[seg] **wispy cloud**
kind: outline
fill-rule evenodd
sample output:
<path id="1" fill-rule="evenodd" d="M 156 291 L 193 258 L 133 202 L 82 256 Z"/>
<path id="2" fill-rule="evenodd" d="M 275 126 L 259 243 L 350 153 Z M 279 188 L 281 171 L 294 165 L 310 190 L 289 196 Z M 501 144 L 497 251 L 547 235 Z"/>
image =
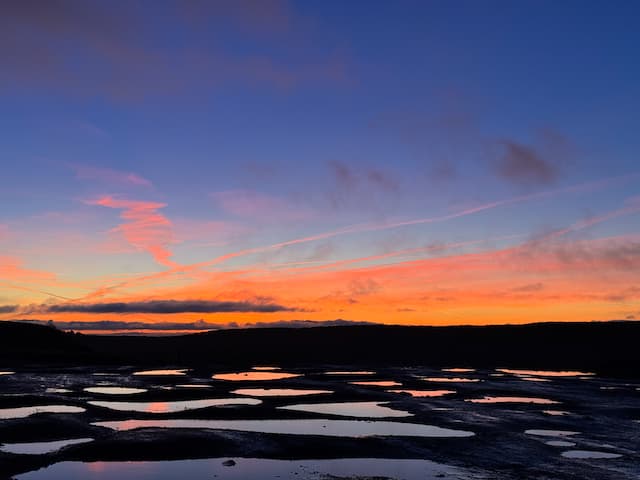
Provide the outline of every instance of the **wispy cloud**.
<path id="1" fill-rule="evenodd" d="M 237 216 L 262 221 L 291 221 L 305 219 L 311 217 L 311 212 L 307 209 L 289 202 L 282 198 L 266 194 L 251 190 L 228 190 L 226 191 L 215 192 L 210 195 L 225 212 Z"/>
<path id="2" fill-rule="evenodd" d="M 97 167 L 77 164 L 72 166 L 76 174 L 76 178 L 85 180 L 93 180 L 110 184 L 134 186 L 146 187 L 150 187 L 153 185 L 151 181 L 135 173 L 122 171 L 109 168 Z"/>
<path id="3" fill-rule="evenodd" d="M 158 211 L 167 204 L 154 202 L 123 200 L 108 196 L 92 200 L 86 200 L 87 204 L 122 210 L 120 217 L 125 221 L 113 231 L 121 234 L 128 243 L 139 250 L 146 251 L 151 254 L 157 263 L 167 267 L 175 267 L 179 265 L 171 260 L 172 254 L 169 247 L 174 241 L 171 221 Z"/>

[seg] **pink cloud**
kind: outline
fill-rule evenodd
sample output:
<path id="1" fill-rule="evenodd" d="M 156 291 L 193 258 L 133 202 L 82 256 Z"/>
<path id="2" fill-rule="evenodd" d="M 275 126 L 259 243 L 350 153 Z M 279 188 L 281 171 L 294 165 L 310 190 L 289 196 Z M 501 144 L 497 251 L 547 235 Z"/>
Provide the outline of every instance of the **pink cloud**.
<path id="1" fill-rule="evenodd" d="M 123 200 L 114 198 L 109 195 L 95 200 L 87 201 L 88 205 L 95 205 L 122 210 L 120 216 L 125 221 L 111 231 L 119 233 L 131 245 L 138 250 L 146 251 L 151 254 L 157 263 L 172 268 L 178 265 L 170 259 L 173 254 L 168 248 L 170 244 L 174 243 L 173 226 L 170 220 L 158 211 L 167 204 L 152 202 Z"/>

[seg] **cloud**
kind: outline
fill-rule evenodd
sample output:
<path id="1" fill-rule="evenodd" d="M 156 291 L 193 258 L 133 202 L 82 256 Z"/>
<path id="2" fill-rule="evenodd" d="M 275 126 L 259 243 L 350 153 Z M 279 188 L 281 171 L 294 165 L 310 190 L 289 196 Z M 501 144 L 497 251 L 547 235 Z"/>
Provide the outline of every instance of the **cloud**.
<path id="1" fill-rule="evenodd" d="M 512 292 L 536 292 L 540 291 L 544 289 L 544 284 L 540 282 L 537 283 L 529 284 L 522 285 L 511 289 Z"/>
<path id="2" fill-rule="evenodd" d="M 128 99 L 180 92 L 192 92 L 196 87 L 207 88 L 229 82 L 270 85 L 279 88 L 290 88 L 305 84 L 343 83 L 347 78 L 344 61 L 329 55 L 314 59 L 294 48 L 287 49 L 289 59 L 265 54 L 264 44 L 277 34 L 290 40 L 289 45 L 299 45 L 301 36 L 306 37 L 308 29 L 290 29 L 301 20 L 283 2 L 272 0 L 219 1 L 211 2 L 194 0 L 154 2 L 145 9 L 137 2 L 127 2 L 117 5 L 107 2 L 88 2 L 80 0 L 29 0 L 0 3 L 0 30 L 4 34 L 0 46 L 0 85 L 20 88 L 43 87 L 78 95 L 102 94 L 119 99 Z M 171 48 L 160 48 L 169 29 L 173 40 Z M 242 53 L 229 47 L 236 40 L 244 42 Z M 224 32 L 226 41 L 212 40 L 212 32 Z"/>
<path id="3" fill-rule="evenodd" d="M 542 156 L 537 150 L 530 146 L 508 140 L 499 141 L 503 151 L 495 166 L 496 173 L 503 178 L 517 184 L 533 185 L 548 184 L 554 182 L 558 177 L 558 171 L 557 166 L 547 159 Z"/>
<path id="4" fill-rule="evenodd" d="M 76 178 L 80 179 L 95 180 L 105 183 L 128 185 L 132 186 L 151 187 L 153 182 L 134 173 L 105 168 L 96 167 L 81 165 L 74 165 L 73 168 L 76 173 Z"/>
<path id="5" fill-rule="evenodd" d="M 138 331 L 142 330 L 162 332 L 179 331 L 192 331 L 215 330 L 247 328 L 302 328 L 338 326 L 376 325 L 372 322 L 336 319 L 325 321 L 299 320 L 268 322 L 260 322 L 241 324 L 236 322 L 222 323 L 207 322 L 203 320 L 183 323 L 175 322 L 163 322 L 159 323 L 114 321 L 110 320 L 100 321 L 62 321 L 40 320 L 15 320 L 21 322 L 45 325 L 52 325 L 61 330 L 94 331 Z"/>
<path id="6" fill-rule="evenodd" d="M 122 200 L 107 196 L 93 200 L 86 201 L 87 204 L 122 210 L 120 217 L 125 221 L 112 231 L 121 234 L 128 243 L 138 250 L 146 251 L 152 255 L 155 261 L 161 265 L 175 268 L 178 264 L 171 260 L 172 254 L 168 246 L 174 242 L 172 223 L 158 211 L 167 204 L 153 202 Z"/>
<path id="7" fill-rule="evenodd" d="M 0 305 L 0 314 L 13 313 L 17 311 L 18 309 L 18 305 Z"/>
<path id="8" fill-rule="evenodd" d="M 28 308 L 25 313 L 73 313 L 106 314 L 110 313 L 123 314 L 135 313 L 154 314 L 203 313 L 257 312 L 262 313 L 267 313 L 287 311 L 300 311 L 297 309 L 284 306 L 261 299 L 237 301 L 178 300 L 162 300 L 123 302 L 95 303 L 65 303 L 33 306 Z"/>
<path id="9" fill-rule="evenodd" d="M 381 193 L 392 194 L 397 194 L 400 190 L 400 184 L 390 173 L 376 168 L 369 168 L 355 169 L 343 162 L 334 160 L 327 163 L 335 187 L 329 192 L 329 197 L 332 204 L 336 207 L 342 206 L 354 203 L 361 205 L 371 206 L 375 196 Z"/>
<path id="10" fill-rule="evenodd" d="M 281 198 L 250 190 L 239 189 L 215 192 L 210 195 L 220 206 L 224 211 L 233 215 L 243 217 L 260 220 L 299 220 L 307 218 L 311 215 L 311 212 L 299 206 L 293 205 Z"/>

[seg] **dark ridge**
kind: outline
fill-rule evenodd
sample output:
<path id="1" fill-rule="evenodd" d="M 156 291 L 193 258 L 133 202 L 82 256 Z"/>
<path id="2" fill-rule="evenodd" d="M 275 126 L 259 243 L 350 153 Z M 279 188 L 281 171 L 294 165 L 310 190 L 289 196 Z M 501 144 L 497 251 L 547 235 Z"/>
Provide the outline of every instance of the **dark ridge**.
<path id="1" fill-rule="evenodd" d="M 0 322 L 0 361 L 8 365 L 18 362 L 83 362 L 158 365 L 212 366 L 217 365 L 247 365 L 259 363 L 298 364 L 332 364 L 423 365 L 427 366 L 464 365 L 476 367 L 498 367 L 588 370 L 612 375 L 637 376 L 640 352 L 636 345 L 640 339 L 640 322 L 545 323 L 521 325 L 430 327 L 381 325 L 320 327 L 299 329 L 291 328 L 236 329 L 167 337 L 81 335 L 57 331 L 50 327 L 11 322 Z"/>

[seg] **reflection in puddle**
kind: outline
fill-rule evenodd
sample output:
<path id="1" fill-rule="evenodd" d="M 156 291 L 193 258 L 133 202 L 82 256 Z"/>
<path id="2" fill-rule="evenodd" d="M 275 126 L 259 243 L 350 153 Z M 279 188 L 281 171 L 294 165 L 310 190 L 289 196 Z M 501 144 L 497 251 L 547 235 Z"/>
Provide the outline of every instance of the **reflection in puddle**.
<path id="1" fill-rule="evenodd" d="M 570 450 L 562 453 L 561 456 L 566 458 L 581 459 L 610 459 L 619 458 L 623 455 L 613 453 L 596 451 L 578 450 Z"/>
<path id="2" fill-rule="evenodd" d="M 148 391 L 147 389 L 126 387 L 89 387 L 82 389 L 89 393 L 94 393 L 110 395 L 127 395 L 143 393 Z"/>
<path id="3" fill-rule="evenodd" d="M 557 404 L 561 402 L 559 402 L 547 399 L 542 398 L 528 397 L 502 397 L 486 396 L 479 399 L 468 399 L 464 401 L 475 403 L 486 404 L 509 403 L 521 403 L 544 404 Z"/>
<path id="4" fill-rule="evenodd" d="M 394 381 L 356 381 L 352 382 L 349 382 L 350 384 L 366 386 L 377 386 L 384 387 L 401 386 L 402 384 L 398 382 Z"/>
<path id="5" fill-rule="evenodd" d="M 498 369 L 496 370 L 503 373 L 507 373 L 515 375 L 535 376 L 550 377 L 570 377 L 589 376 L 596 375 L 593 373 L 577 371 L 549 371 L 527 370 L 503 369 Z"/>
<path id="6" fill-rule="evenodd" d="M 172 480 L 178 478 L 197 480 L 220 478 L 251 480 L 261 480 L 269 478 L 302 478 L 313 480 L 336 478 L 380 478 L 391 479 L 400 477 L 404 480 L 434 480 L 441 477 L 454 478 L 466 478 L 465 470 L 425 460 L 406 459 L 360 458 L 320 460 L 283 460 L 240 458 L 235 457 L 233 468 L 224 465 L 228 458 L 145 462 L 61 462 L 45 468 L 17 476 L 18 480 L 65 480 L 69 479 L 120 480 Z"/>
<path id="7" fill-rule="evenodd" d="M 281 370 L 281 368 L 280 367 L 272 366 L 255 366 L 251 368 L 253 369 L 251 370 L 262 371 L 268 371 Z"/>
<path id="8" fill-rule="evenodd" d="M 24 418 L 39 413 L 80 413 L 85 412 L 85 409 L 81 407 L 64 405 L 45 405 L 41 406 L 36 406 L 0 409 L 0 420 L 8 419 Z"/>
<path id="9" fill-rule="evenodd" d="M 569 413 L 570 412 L 559 410 L 543 410 L 543 413 L 548 415 L 555 416 L 559 416 L 568 415 Z"/>
<path id="10" fill-rule="evenodd" d="M 16 373 L 13 371 L 0 371 L 0 375 L 12 375 Z"/>
<path id="11" fill-rule="evenodd" d="M 4 444 L 0 447 L 0 451 L 16 454 L 28 454 L 37 455 L 51 453 L 59 450 L 64 447 L 93 441 L 93 438 L 81 438 L 79 439 L 75 439 L 55 441 L 45 442 L 21 443 L 8 443 Z"/>
<path id="12" fill-rule="evenodd" d="M 397 410 L 383 406 L 381 402 L 342 402 L 338 403 L 302 404 L 279 407 L 279 409 L 325 414 L 345 416 L 377 418 L 390 417 L 404 417 L 413 416 L 409 412 Z"/>
<path id="13" fill-rule="evenodd" d="M 159 370 L 150 370 L 134 372 L 133 375 L 140 376 L 171 376 L 186 375 L 187 369 L 163 369 Z"/>
<path id="14" fill-rule="evenodd" d="M 422 380 L 430 382 L 453 383 L 466 383 L 479 382 L 482 380 L 473 378 L 453 377 L 420 377 Z"/>
<path id="15" fill-rule="evenodd" d="M 442 370 L 443 372 L 460 373 L 466 373 L 475 372 L 476 370 L 472 368 L 443 368 Z"/>
<path id="16" fill-rule="evenodd" d="M 100 407 L 107 408 L 112 410 L 141 412 L 152 413 L 173 413 L 188 410 L 192 410 L 218 406 L 243 405 L 257 405 L 263 402 L 261 400 L 249 398 L 224 398 L 222 399 L 192 400 L 168 402 L 121 402 L 99 401 L 90 401 L 89 404 Z"/>
<path id="17" fill-rule="evenodd" d="M 541 378 L 531 377 L 519 376 L 520 380 L 534 382 L 551 382 L 551 380 L 547 378 Z"/>
<path id="18" fill-rule="evenodd" d="M 544 443 L 547 445 L 557 447 L 572 447 L 576 445 L 576 443 L 567 441 L 557 440 L 551 440 L 553 441 L 548 441 Z"/>
<path id="19" fill-rule="evenodd" d="M 333 393 L 333 391 L 327 390 L 317 390 L 295 389 L 280 389 L 274 388 L 270 389 L 266 388 L 249 388 L 247 389 L 238 389 L 231 392 L 231 393 L 239 395 L 256 396 L 262 396 L 266 397 L 273 396 L 301 396 L 306 395 L 329 394 Z"/>
<path id="20" fill-rule="evenodd" d="M 212 388 L 212 386 L 207 384 L 179 384 L 175 386 L 178 388 Z"/>
<path id="21" fill-rule="evenodd" d="M 525 431 L 525 434 L 540 436 L 562 437 L 576 435 L 580 432 L 570 431 L 554 430 L 538 429 L 530 429 Z"/>
<path id="22" fill-rule="evenodd" d="M 72 393 L 72 390 L 65 388 L 58 388 L 52 387 L 54 388 L 47 388 L 45 391 L 45 393 Z"/>
<path id="23" fill-rule="evenodd" d="M 124 431 L 139 428 L 185 428 L 230 430 L 267 433 L 299 435 L 314 435 L 348 437 L 386 436 L 448 437 L 468 437 L 473 436 L 474 432 L 443 428 L 435 426 L 400 422 L 378 421 L 346 420 L 314 419 L 310 420 L 137 420 L 97 422 L 93 425 Z"/>
<path id="24" fill-rule="evenodd" d="M 301 376 L 300 374 L 296 374 L 264 371 L 249 371 L 245 372 L 222 374 L 216 374 L 211 377 L 216 380 L 239 381 L 261 381 L 276 380 L 292 378 Z"/>
<path id="25" fill-rule="evenodd" d="M 408 394 L 414 397 L 438 397 L 451 394 L 457 393 L 452 390 L 404 390 L 400 389 L 398 390 L 388 390 L 388 392 L 395 393 L 403 393 Z"/>
<path id="26" fill-rule="evenodd" d="M 327 375 L 372 375 L 376 373 L 377 372 L 369 371 L 328 371 L 324 373 Z"/>

